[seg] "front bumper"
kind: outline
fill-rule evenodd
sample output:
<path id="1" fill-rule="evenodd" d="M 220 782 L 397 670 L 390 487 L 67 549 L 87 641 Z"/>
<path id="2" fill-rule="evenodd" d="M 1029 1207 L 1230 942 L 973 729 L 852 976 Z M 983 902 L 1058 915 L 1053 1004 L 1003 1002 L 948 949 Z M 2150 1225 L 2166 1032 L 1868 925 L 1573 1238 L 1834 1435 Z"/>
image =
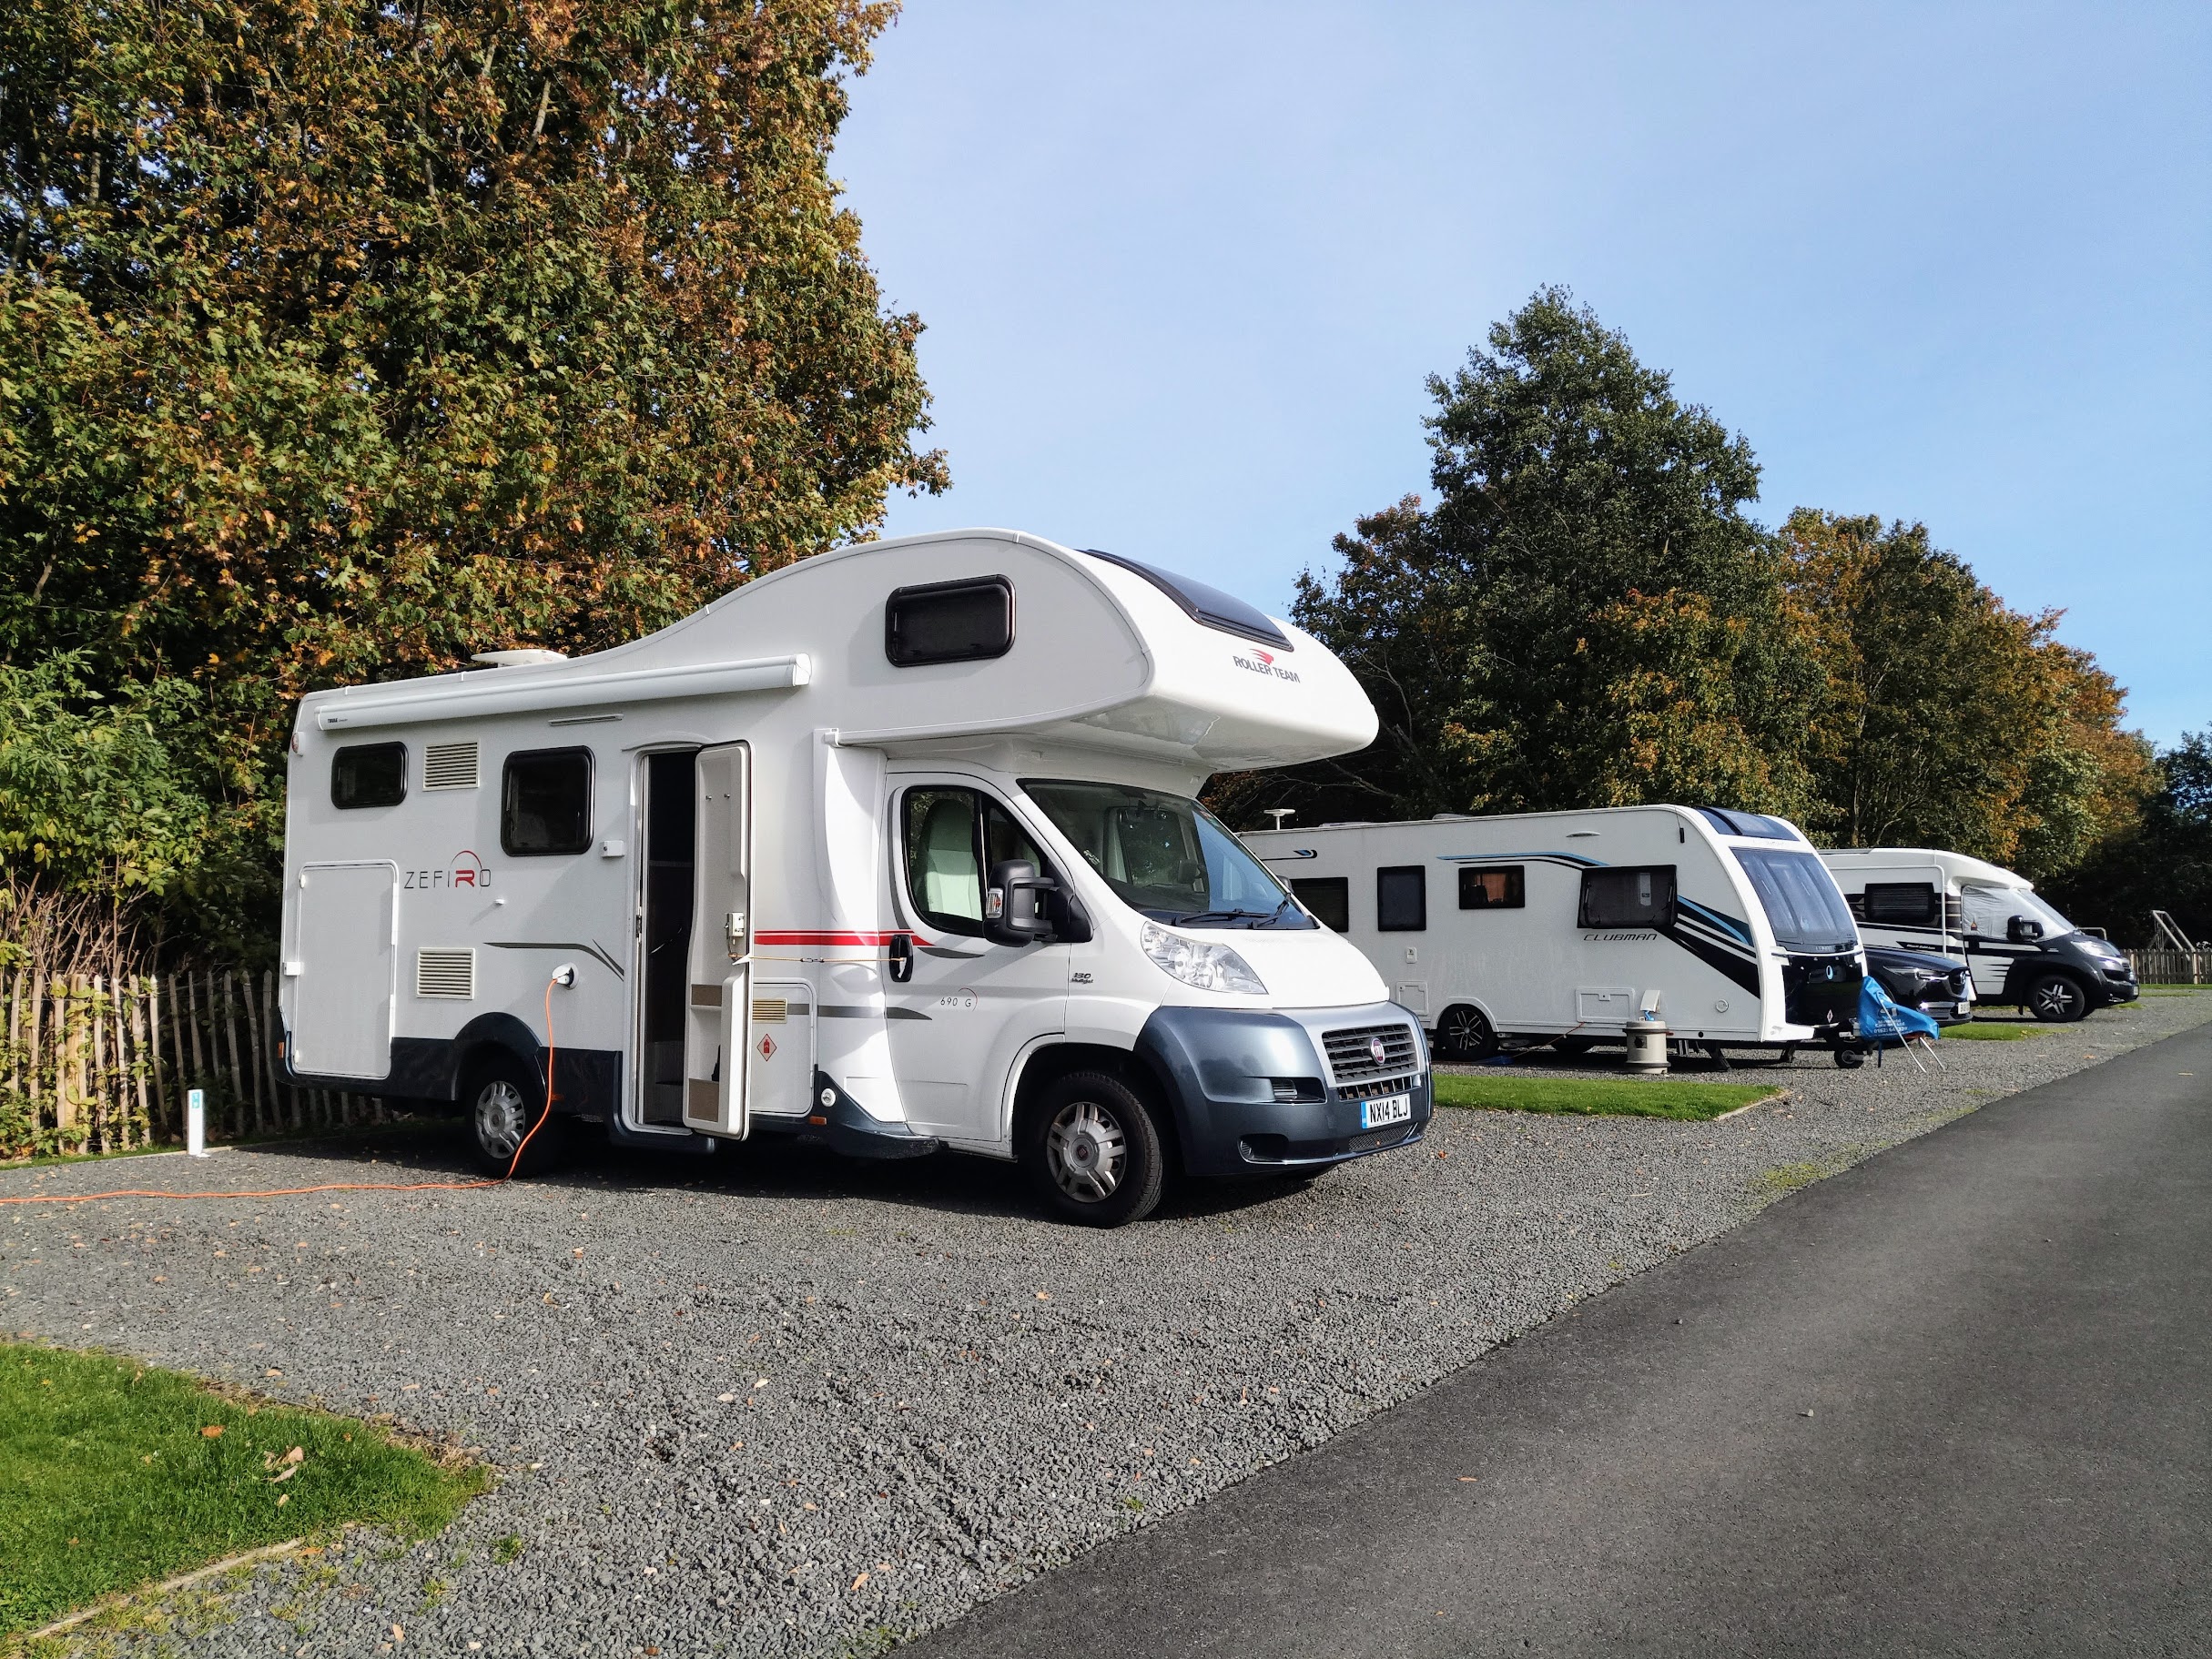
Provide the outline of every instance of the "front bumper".
<path id="1" fill-rule="evenodd" d="M 1434 1109 L 1429 1068 L 1419 1018 L 1395 1004 L 1385 1003 L 1356 1007 L 1291 1012 L 1207 1007 L 1164 1007 L 1155 1010 L 1138 1037 L 1135 1052 L 1167 1086 L 1185 1172 L 1200 1177 L 1322 1168 L 1419 1142 Z M 1406 1027 L 1409 1067 L 1381 1067 L 1374 1077 L 1340 1077 L 1326 1060 L 1326 1032 Z M 1367 1102 L 1403 1094 L 1409 1098 L 1410 1116 L 1403 1122 L 1370 1128 L 1364 1118 Z"/>

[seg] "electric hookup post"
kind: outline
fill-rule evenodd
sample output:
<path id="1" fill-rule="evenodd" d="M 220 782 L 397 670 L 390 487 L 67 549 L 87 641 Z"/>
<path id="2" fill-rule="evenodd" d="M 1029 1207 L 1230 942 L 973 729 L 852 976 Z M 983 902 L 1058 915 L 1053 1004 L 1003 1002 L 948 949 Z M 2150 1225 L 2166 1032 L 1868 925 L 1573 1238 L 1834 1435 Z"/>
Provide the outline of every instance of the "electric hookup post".
<path id="1" fill-rule="evenodd" d="M 188 1093 L 187 1121 L 188 1154 L 196 1158 L 208 1156 L 206 1146 L 206 1119 L 204 1089 L 193 1088 Z"/>

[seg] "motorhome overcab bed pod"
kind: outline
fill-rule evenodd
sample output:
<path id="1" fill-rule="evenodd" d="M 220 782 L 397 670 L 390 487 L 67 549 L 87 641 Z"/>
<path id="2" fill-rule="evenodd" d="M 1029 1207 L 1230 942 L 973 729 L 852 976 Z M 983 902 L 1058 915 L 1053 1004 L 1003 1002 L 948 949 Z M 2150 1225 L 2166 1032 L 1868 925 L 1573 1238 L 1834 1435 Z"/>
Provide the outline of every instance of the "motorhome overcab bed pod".
<path id="1" fill-rule="evenodd" d="M 485 1162 L 502 1168 L 543 1100 L 547 1041 L 557 1043 L 553 1108 L 530 1151 L 580 1119 L 603 1121 L 614 1140 L 695 1148 L 765 1133 L 809 1135 L 858 1156 L 908 1157 L 943 1147 L 1022 1160 L 1063 1214 L 1111 1225 L 1149 1209 L 1170 1161 L 1196 1175 L 1312 1169 L 1421 1138 L 1431 1105 L 1420 1028 L 1347 943 L 1318 926 L 1192 797 L 1213 770 L 1272 766 L 1360 748 L 1375 731 L 1375 714 L 1348 672 L 1314 639 L 1199 583 L 1008 531 L 973 531 L 857 545 L 764 576 L 658 634 L 599 654 L 313 694 L 302 702 L 290 755 L 282 1008 L 290 1065 L 302 1082 L 462 1104 Z"/>
<path id="2" fill-rule="evenodd" d="M 1962 957 L 1969 966 L 1979 1002 L 2017 1005 L 2038 1018 L 2058 1023 L 2080 1019 L 2094 1009 L 2137 998 L 2139 988 L 2126 956 L 2100 937 L 2083 932 L 2034 893 L 2034 883 L 2007 869 L 1963 855 L 1932 849 L 1872 848 L 1825 851 L 1821 855 L 1846 896 L 1866 944 Z"/>
<path id="3" fill-rule="evenodd" d="M 1651 806 L 1276 830 L 1243 837 L 1318 918 L 1360 948 L 1405 1006 L 1433 1023 L 1440 1057 L 1483 1058 L 1507 1036 L 1561 1037 L 1568 1047 L 1621 1036 L 1625 1022 L 1650 1011 L 1679 1039 L 1718 1052 L 1730 1047 L 1831 1042 L 1842 1064 L 1856 1064 L 1855 1021 L 1864 960 L 1842 897 L 1798 829 L 1779 818 L 1711 809 Z"/>

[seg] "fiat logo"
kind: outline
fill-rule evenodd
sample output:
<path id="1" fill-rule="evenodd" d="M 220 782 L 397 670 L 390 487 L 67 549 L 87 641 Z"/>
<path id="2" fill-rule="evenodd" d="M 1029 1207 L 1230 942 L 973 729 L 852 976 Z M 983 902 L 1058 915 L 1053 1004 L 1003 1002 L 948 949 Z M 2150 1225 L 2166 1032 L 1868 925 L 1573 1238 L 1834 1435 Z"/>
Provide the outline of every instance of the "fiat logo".
<path id="1" fill-rule="evenodd" d="M 1386 1063 L 1386 1050 L 1384 1042 L 1378 1037 L 1370 1037 L 1369 1051 L 1375 1065 L 1382 1066 Z"/>

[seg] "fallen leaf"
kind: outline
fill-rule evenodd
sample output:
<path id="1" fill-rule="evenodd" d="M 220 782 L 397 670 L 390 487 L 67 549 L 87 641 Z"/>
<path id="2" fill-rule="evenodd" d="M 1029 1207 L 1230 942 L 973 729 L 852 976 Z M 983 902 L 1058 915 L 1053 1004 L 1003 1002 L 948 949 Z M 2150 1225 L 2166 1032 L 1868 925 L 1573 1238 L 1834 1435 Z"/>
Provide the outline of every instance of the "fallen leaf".
<path id="1" fill-rule="evenodd" d="M 868 1582 L 870 1574 L 866 1571 L 859 1573 L 849 1587 L 848 1593 L 857 1591 Z"/>
<path id="2" fill-rule="evenodd" d="M 1035 1293 L 1036 1300 L 1051 1300 L 1050 1294 L 1042 1290 Z"/>
<path id="3" fill-rule="evenodd" d="M 204 1438 L 214 1439 L 221 1436 L 225 1431 L 224 1425 L 218 1424 L 204 1426 L 199 1432 Z"/>
<path id="4" fill-rule="evenodd" d="M 718 1402 L 725 1403 L 734 1401 L 737 1396 L 732 1392 L 725 1392 L 716 1397 Z"/>
<path id="5" fill-rule="evenodd" d="M 277 1506 L 281 1507 L 288 1502 L 291 1494 L 288 1492 L 278 1495 Z"/>

